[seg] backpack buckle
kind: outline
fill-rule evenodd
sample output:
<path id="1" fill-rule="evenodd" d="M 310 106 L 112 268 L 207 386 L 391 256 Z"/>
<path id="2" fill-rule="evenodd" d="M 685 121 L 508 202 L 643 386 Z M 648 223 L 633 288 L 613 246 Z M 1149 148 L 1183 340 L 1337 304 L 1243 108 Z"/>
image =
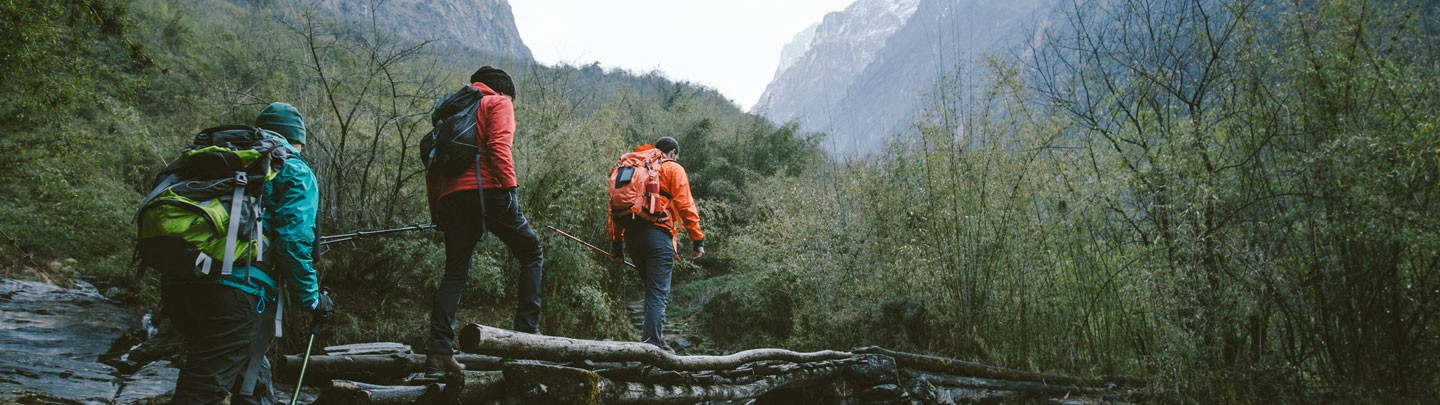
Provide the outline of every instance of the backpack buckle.
<path id="1" fill-rule="evenodd" d="M 235 177 L 236 187 L 245 187 L 248 183 L 248 173 L 241 171 L 237 171 Z"/>

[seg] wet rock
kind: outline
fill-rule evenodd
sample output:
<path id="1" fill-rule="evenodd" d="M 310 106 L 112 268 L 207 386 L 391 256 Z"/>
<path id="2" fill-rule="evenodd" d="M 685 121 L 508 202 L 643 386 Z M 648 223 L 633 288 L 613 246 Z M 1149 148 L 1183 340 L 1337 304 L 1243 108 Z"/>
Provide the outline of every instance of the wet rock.
<path id="1" fill-rule="evenodd" d="M 0 279 L 0 403 L 78 404 L 111 404 L 125 383 L 118 376 L 122 371 L 98 361 L 103 357 L 112 358 L 127 351 L 146 335 L 143 331 L 136 335 L 141 319 L 137 311 L 119 306 L 100 295 L 94 287 L 82 281 L 75 281 L 76 288 L 67 289 L 45 283 Z M 174 378 L 157 374 L 158 379 L 152 385 L 173 385 Z M 148 376 L 134 379 L 137 387 L 144 385 Z"/>
<path id="2" fill-rule="evenodd" d="M 4 279 L 0 283 L 0 351 L 14 351 L 63 356 L 70 359 L 94 361 L 110 350 L 111 346 L 117 339 L 138 326 L 139 312 L 113 304 L 98 293 L 94 287 L 82 281 L 76 281 L 77 288 L 67 289 L 44 283 Z"/>
<path id="3" fill-rule="evenodd" d="M 0 381 L 0 403 L 61 403 L 108 404 L 114 397 L 118 387 L 112 374 L 116 370 L 107 365 L 96 362 L 92 358 L 73 360 L 63 356 L 4 350 L 0 350 Z"/>
<path id="4" fill-rule="evenodd" d="M 133 374 L 124 378 L 116 398 L 116 404 L 122 405 L 143 404 L 155 403 L 168 398 L 173 394 L 179 370 L 175 368 L 167 361 L 157 361 L 149 363 Z"/>
<path id="5" fill-rule="evenodd" d="M 186 351 L 187 343 L 172 329 L 167 326 L 161 332 L 141 333 L 152 337 L 137 344 L 126 346 L 137 332 L 133 332 L 118 340 L 112 347 L 111 355 L 101 357 L 100 362 L 116 367 L 121 373 L 131 373 L 152 362 L 160 360 L 176 360 L 178 354 Z M 146 318 L 142 318 L 142 323 L 146 323 L 152 314 L 146 314 Z"/>

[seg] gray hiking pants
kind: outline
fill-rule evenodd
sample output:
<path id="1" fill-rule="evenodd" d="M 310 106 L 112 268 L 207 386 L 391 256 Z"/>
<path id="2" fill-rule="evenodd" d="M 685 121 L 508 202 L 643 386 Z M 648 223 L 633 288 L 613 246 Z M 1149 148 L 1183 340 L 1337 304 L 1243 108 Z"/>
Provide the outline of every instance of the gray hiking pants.
<path id="1" fill-rule="evenodd" d="M 624 237 L 626 248 L 637 269 L 644 295 L 645 316 L 641 332 L 641 341 L 663 347 L 667 347 L 663 337 L 666 310 L 671 284 L 671 279 L 675 256 L 675 249 L 672 237 L 667 231 L 647 224 L 627 226 Z"/>

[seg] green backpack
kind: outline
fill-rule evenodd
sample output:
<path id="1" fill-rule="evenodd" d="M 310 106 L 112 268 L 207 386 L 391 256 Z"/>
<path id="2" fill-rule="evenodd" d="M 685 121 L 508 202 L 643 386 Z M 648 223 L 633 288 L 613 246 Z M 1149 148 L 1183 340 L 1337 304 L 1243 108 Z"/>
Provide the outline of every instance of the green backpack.
<path id="1" fill-rule="evenodd" d="M 138 225 L 138 243 L 136 252 L 141 274 L 147 268 L 155 269 L 163 275 L 199 277 L 231 274 L 236 264 L 257 265 L 262 263 L 267 242 L 264 235 L 262 198 L 265 182 L 274 178 L 290 154 L 279 137 L 266 135 L 266 131 L 250 126 L 232 125 L 208 128 L 197 134 L 192 145 L 182 151 L 179 158 L 160 172 L 151 191 L 140 205 L 135 219 Z"/>

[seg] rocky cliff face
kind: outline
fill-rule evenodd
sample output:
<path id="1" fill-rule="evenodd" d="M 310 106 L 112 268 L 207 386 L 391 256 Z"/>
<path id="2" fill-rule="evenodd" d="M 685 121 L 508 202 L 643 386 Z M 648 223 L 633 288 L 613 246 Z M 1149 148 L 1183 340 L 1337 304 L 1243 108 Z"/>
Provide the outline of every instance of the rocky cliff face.
<path id="1" fill-rule="evenodd" d="M 861 0 L 844 12 L 828 15 L 819 27 L 808 53 L 775 77 L 753 111 L 778 122 L 797 120 L 805 131 L 824 131 L 828 135 L 823 145 L 832 154 L 843 156 L 865 155 L 877 150 L 895 134 L 903 132 L 918 111 L 928 104 L 929 94 L 939 80 L 966 70 L 961 67 L 967 63 L 977 63 L 988 54 L 1005 53 L 1023 42 L 1026 30 L 1045 18 L 1058 0 Z M 888 3 L 890 7 L 856 7 L 866 3 Z M 889 10 L 909 8 L 909 14 L 897 14 Z M 880 36 L 880 46 L 873 45 Z"/>
<path id="2" fill-rule="evenodd" d="M 805 125 L 826 118 L 837 100 L 844 99 L 846 89 L 872 60 L 877 51 L 884 47 L 887 39 L 906 23 L 920 0 L 859 0 L 842 11 L 828 14 L 817 27 L 806 46 L 796 43 L 807 39 L 803 31 L 786 50 L 804 49 L 804 54 L 787 66 L 779 70 L 752 111 L 766 116 L 777 122 L 799 120 Z"/>
<path id="3" fill-rule="evenodd" d="M 508 0 L 390 0 L 386 1 L 364 0 L 326 0 L 315 3 L 336 11 L 345 19 L 369 22 L 373 18 L 383 27 L 414 40 L 436 40 L 443 46 L 452 46 L 475 50 L 487 56 L 525 61 L 534 61 L 530 49 L 523 43 L 517 29 Z"/>
<path id="4" fill-rule="evenodd" d="M 800 60 L 809 50 L 817 29 L 820 24 L 816 22 L 795 35 L 790 43 L 782 48 L 780 62 L 775 74 L 777 76 Z"/>

